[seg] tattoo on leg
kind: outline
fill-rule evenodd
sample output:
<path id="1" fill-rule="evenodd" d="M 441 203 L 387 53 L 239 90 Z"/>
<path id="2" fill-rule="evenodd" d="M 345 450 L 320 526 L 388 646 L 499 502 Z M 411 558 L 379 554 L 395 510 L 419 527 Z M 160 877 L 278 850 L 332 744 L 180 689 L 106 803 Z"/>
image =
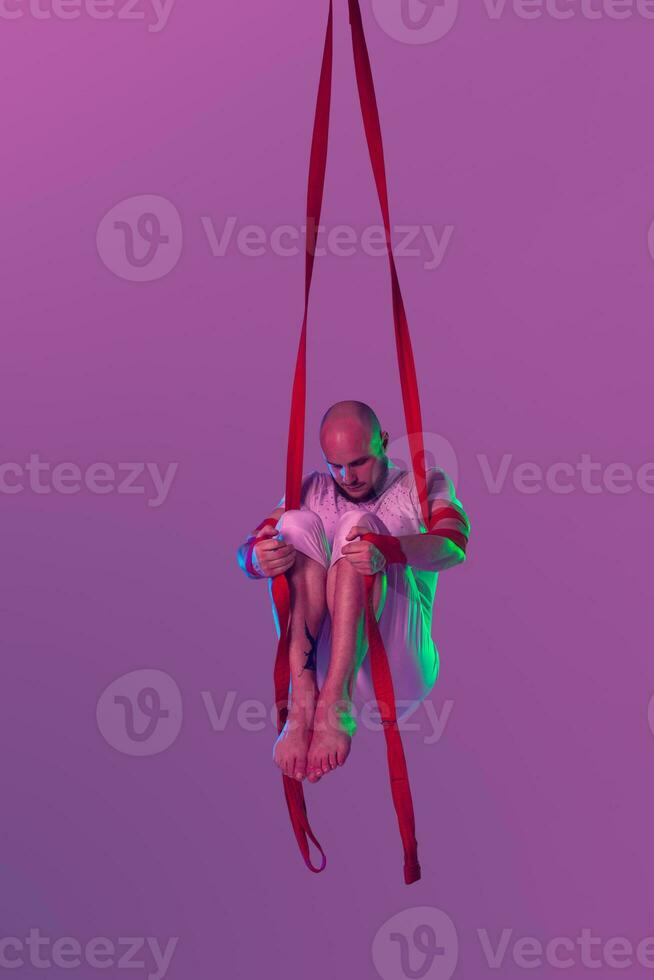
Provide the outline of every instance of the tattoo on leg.
<path id="1" fill-rule="evenodd" d="M 311 634 L 305 622 L 305 633 L 310 645 L 309 651 L 305 653 L 307 661 L 302 671 L 307 670 L 316 671 L 316 639 Z"/>

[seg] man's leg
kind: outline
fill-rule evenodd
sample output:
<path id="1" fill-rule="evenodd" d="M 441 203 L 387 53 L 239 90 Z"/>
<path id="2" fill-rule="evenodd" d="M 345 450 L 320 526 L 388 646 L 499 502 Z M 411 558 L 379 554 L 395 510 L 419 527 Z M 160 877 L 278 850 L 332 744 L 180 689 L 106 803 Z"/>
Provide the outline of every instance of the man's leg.
<path id="1" fill-rule="evenodd" d="M 314 733 L 308 756 L 309 781 L 315 782 L 323 775 L 344 764 L 349 754 L 354 726 L 351 711 L 354 683 L 361 663 L 363 643 L 365 636 L 365 578 L 339 553 L 349 529 L 356 524 L 369 526 L 371 530 L 378 530 L 370 514 L 348 510 L 339 521 L 335 533 L 333 559 L 327 578 L 327 604 L 331 618 L 331 653 L 328 671 L 321 690 L 314 718 Z M 383 572 L 376 574 L 373 586 L 373 607 L 379 620 L 385 581 Z"/>
<path id="2" fill-rule="evenodd" d="M 287 721 L 275 744 L 273 758 L 282 771 L 292 778 L 303 779 L 306 774 L 307 753 L 311 737 L 317 695 L 316 674 L 316 654 L 318 634 L 327 611 L 326 596 L 327 564 L 329 560 L 329 549 L 320 517 L 311 511 L 291 510 L 282 515 L 277 526 L 284 540 L 296 548 L 295 563 L 287 574 L 289 580 L 291 604 L 289 646 L 290 682 L 289 711 Z M 276 623 L 278 637 L 280 626 Z"/>

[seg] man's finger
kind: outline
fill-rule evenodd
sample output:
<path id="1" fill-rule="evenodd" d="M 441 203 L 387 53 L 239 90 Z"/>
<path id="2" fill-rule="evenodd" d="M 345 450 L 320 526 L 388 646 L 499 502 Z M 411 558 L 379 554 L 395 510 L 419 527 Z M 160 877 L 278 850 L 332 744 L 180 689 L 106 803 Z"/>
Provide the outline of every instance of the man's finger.
<path id="1" fill-rule="evenodd" d="M 266 566 L 268 575 L 273 576 L 281 574 L 288 570 L 295 564 L 293 558 L 285 561 L 268 563 Z"/>
<path id="2" fill-rule="evenodd" d="M 259 540 L 272 537 L 279 533 L 278 529 L 270 525 L 266 525 L 258 531 L 252 532 L 252 536 L 255 536 Z"/>
<path id="3" fill-rule="evenodd" d="M 342 554 L 352 555 L 361 553 L 367 551 L 367 542 L 354 542 L 344 546 L 341 550 Z"/>
<path id="4" fill-rule="evenodd" d="M 273 553 L 277 552 L 281 552 L 285 549 L 293 549 L 293 545 L 282 540 L 275 539 L 263 542 L 262 543 L 262 551 Z"/>
<path id="5" fill-rule="evenodd" d="M 267 555 L 265 559 L 268 565 L 278 565 L 285 561 L 289 561 L 296 556 L 291 552 L 285 552 L 281 555 L 276 552 L 272 554 Z"/>
<path id="6" fill-rule="evenodd" d="M 282 552 L 267 552 L 264 558 L 268 565 L 278 564 L 295 559 L 295 553 L 292 551 L 284 551 Z"/>

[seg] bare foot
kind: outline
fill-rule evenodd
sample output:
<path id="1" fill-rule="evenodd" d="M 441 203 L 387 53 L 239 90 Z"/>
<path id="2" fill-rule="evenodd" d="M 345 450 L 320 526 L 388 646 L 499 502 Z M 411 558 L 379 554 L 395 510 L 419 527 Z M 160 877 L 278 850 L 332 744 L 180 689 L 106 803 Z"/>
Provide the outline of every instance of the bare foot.
<path id="1" fill-rule="evenodd" d="M 323 687 L 315 712 L 312 737 L 307 760 L 309 782 L 315 783 L 324 775 L 343 765 L 349 756 L 351 745 L 351 736 L 357 727 L 351 714 L 351 703 L 345 698 L 333 696 Z"/>
<path id="2" fill-rule="evenodd" d="M 305 777 L 307 770 L 307 755 L 311 739 L 317 693 L 315 689 L 302 692 L 302 697 L 291 697 L 291 704 L 286 722 L 274 745 L 273 756 L 274 761 L 286 776 L 302 781 Z"/>

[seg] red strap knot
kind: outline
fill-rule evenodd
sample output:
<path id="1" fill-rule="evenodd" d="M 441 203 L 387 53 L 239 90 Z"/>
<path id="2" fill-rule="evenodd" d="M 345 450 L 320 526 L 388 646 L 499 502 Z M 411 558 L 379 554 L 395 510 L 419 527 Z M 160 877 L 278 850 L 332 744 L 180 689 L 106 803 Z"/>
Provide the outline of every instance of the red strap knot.
<path id="1" fill-rule="evenodd" d="M 407 558 L 402 549 L 399 539 L 392 535 L 371 532 L 361 535 L 361 539 L 370 542 L 376 546 L 389 564 L 395 563 L 407 565 Z"/>

